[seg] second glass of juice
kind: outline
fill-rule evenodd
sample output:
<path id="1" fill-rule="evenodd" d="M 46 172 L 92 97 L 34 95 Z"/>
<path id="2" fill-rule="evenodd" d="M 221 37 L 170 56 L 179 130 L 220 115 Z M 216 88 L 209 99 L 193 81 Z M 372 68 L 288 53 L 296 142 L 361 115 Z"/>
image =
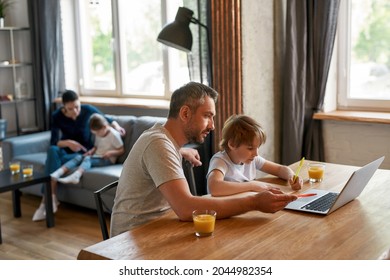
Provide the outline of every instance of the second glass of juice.
<path id="1" fill-rule="evenodd" d="M 323 163 L 310 163 L 308 169 L 309 180 L 311 183 L 315 183 L 323 181 L 325 169 L 325 164 Z"/>

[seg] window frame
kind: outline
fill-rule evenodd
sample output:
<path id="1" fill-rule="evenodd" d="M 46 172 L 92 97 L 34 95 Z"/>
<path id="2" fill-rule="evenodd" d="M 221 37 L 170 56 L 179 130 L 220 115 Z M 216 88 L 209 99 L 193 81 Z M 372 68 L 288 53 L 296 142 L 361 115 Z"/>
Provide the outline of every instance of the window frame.
<path id="1" fill-rule="evenodd" d="M 120 40 L 120 34 L 125 33 L 119 29 L 120 15 L 119 8 L 120 0 L 111 0 L 112 6 L 113 28 L 113 53 L 116 90 L 93 89 L 85 88 L 82 83 L 83 75 L 83 67 L 82 63 L 76 63 L 82 61 L 81 40 L 82 35 L 80 29 L 80 14 L 79 10 L 80 2 L 76 0 L 60 0 L 69 4 L 73 13 L 73 27 L 68 29 L 75 33 L 64 35 L 72 42 L 67 45 L 68 51 L 64 48 L 64 53 L 68 52 L 67 57 L 73 60 L 65 64 L 66 87 L 76 90 L 81 96 L 92 97 L 125 98 L 143 99 L 170 100 L 173 89 L 171 79 L 174 67 L 172 61 L 175 61 L 180 54 L 180 51 L 161 44 L 163 71 L 164 87 L 164 93 L 160 93 L 153 94 L 150 92 L 146 94 L 138 93 L 124 93 L 123 84 L 122 80 L 126 74 L 123 70 L 122 63 L 122 58 L 124 54 L 121 53 L 121 44 L 125 44 Z M 161 0 L 161 28 L 169 21 L 173 20 L 178 7 L 183 4 L 181 0 Z M 73 35 L 73 39 L 68 37 Z M 75 54 L 69 54 L 73 51 Z M 70 18 L 70 15 L 65 16 Z"/>
<path id="2" fill-rule="evenodd" d="M 351 33 L 351 0 L 340 1 L 340 5 L 337 35 L 335 48 L 337 60 L 337 72 L 336 76 L 337 82 L 337 108 L 343 110 L 356 110 L 379 111 L 390 111 L 390 100 L 370 99 L 363 99 L 353 98 L 349 96 L 350 92 L 350 64 L 351 60 L 350 55 L 351 43 L 350 39 Z"/>

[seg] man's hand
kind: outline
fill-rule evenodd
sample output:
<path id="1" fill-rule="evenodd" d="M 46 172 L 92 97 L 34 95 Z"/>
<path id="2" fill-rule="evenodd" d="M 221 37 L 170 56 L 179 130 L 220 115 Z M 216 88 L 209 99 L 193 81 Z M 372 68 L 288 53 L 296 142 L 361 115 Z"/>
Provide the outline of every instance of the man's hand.
<path id="1" fill-rule="evenodd" d="M 78 152 L 80 151 L 87 152 L 87 149 L 82 145 L 76 141 L 72 140 L 65 140 L 66 144 L 66 148 L 67 147 L 73 151 L 74 152 Z"/>
<path id="2" fill-rule="evenodd" d="M 256 206 L 255 204 L 255 209 L 256 209 L 262 212 L 269 213 L 274 213 L 280 210 L 284 209 L 285 206 L 289 203 L 297 199 L 297 195 L 285 194 L 281 191 L 277 189 L 270 189 L 270 190 L 258 193 L 254 195 Z"/>
<path id="3" fill-rule="evenodd" d="M 186 148 L 182 147 L 180 150 L 180 152 L 184 159 L 185 159 L 190 162 L 193 166 L 201 166 L 202 164 L 202 162 L 200 160 L 200 156 L 198 152 L 198 150 L 191 148 Z"/>

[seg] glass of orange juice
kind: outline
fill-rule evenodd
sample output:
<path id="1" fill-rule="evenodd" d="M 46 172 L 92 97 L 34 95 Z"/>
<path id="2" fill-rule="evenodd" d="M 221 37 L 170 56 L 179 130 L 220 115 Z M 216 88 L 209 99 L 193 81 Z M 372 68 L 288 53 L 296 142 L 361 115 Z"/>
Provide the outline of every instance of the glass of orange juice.
<path id="1" fill-rule="evenodd" d="M 209 236 L 213 235 L 214 230 L 215 226 L 216 216 L 216 211 L 212 210 L 194 210 L 192 216 L 193 214 L 193 220 L 195 231 L 195 235 L 199 237 Z"/>
<path id="2" fill-rule="evenodd" d="M 12 175 L 18 174 L 20 171 L 20 162 L 18 161 L 11 161 L 9 164 L 9 168 Z"/>
<path id="3" fill-rule="evenodd" d="M 323 163 L 310 163 L 308 169 L 309 180 L 311 183 L 315 183 L 323 181 L 325 169 L 325 164 Z"/>
<path id="4" fill-rule="evenodd" d="M 33 165 L 29 164 L 25 165 L 23 165 L 22 169 L 23 177 L 31 177 L 33 174 Z"/>

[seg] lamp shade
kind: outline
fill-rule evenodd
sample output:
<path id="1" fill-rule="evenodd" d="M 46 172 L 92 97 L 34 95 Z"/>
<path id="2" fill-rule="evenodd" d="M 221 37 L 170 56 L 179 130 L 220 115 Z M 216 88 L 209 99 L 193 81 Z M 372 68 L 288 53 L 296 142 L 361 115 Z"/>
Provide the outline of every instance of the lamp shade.
<path id="1" fill-rule="evenodd" d="M 178 11 L 175 18 L 174 22 L 171 23 L 164 26 L 162 30 L 159 34 L 157 40 L 158 41 L 164 44 L 186 52 L 190 52 L 192 48 L 192 44 L 193 40 L 191 31 L 189 27 L 193 13 L 193 11 L 184 7 L 179 7 Z"/>

